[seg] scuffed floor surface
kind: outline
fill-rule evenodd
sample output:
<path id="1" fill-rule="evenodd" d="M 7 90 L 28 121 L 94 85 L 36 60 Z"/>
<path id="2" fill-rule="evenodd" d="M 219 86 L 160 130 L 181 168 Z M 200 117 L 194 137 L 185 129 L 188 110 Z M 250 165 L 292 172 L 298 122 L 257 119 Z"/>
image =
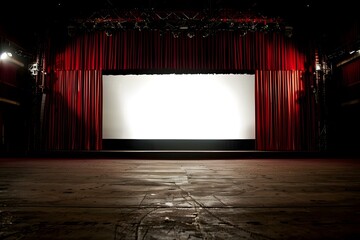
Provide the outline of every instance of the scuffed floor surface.
<path id="1" fill-rule="evenodd" d="M 360 160 L 293 159 L 207 160 L 142 160 L 106 159 L 102 160 L 66 159 L 0 159 L 0 239 L 43 240 L 96 239 L 117 240 L 124 239 L 169 240 L 192 239 L 315 239 L 360 239 Z"/>

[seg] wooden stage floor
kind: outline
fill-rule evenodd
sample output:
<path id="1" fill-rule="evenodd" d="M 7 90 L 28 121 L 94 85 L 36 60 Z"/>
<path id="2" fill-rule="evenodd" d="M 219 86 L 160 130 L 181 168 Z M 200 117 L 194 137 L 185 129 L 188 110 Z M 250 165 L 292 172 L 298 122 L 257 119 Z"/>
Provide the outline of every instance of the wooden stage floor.
<path id="1" fill-rule="evenodd" d="M 70 158 L 0 158 L 0 239 L 43 240 L 106 239 L 110 240 L 131 239 L 177 239 L 344 239 L 351 240 L 360 239 L 360 160 L 348 158 L 294 159 L 199 159 L 195 160 L 137 159 L 75 159 Z"/>

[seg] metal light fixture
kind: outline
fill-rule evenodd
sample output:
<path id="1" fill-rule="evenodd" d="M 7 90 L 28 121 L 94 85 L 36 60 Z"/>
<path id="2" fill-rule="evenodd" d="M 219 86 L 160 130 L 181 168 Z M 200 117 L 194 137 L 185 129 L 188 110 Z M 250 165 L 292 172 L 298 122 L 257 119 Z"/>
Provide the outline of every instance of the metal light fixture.
<path id="1" fill-rule="evenodd" d="M 0 56 L 0 60 L 2 61 L 11 62 L 21 67 L 24 67 L 24 63 L 21 62 L 14 58 L 13 57 L 12 53 L 7 51 L 3 52 Z"/>

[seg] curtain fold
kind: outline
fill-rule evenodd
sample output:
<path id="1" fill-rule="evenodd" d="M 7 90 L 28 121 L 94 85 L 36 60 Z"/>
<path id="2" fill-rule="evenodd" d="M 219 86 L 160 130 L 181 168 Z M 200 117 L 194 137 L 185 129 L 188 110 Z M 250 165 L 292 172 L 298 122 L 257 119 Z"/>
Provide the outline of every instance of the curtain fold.
<path id="1" fill-rule="evenodd" d="M 311 124 L 309 127 L 309 122 L 314 122 L 314 112 L 308 109 L 313 103 L 311 97 L 307 95 L 308 84 L 303 82 L 303 71 L 261 71 L 257 70 L 255 76 L 256 116 L 256 145 L 257 150 L 278 151 L 295 151 L 314 150 L 314 145 L 316 137 L 316 133 L 315 129 Z"/>
<path id="2" fill-rule="evenodd" d="M 102 147 L 102 88 L 102 76 L 101 71 L 91 70 L 81 71 L 83 70 L 75 70 L 71 71 L 58 71 L 48 80 L 50 92 L 47 95 L 46 107 L 47 113 L 44 132 L 46 132 L 45 145 L 46 149 L 55 150 L 100 150 Z"/>
<path id="3" fill-rule="evenodd" d="M 48 55 L 48 72 L 52 69 L 63 70 L 148 70 L 159 71 L 163 70 L 200 71 L 243 71 L 266 70 L 304 70 L 305 55 L 297 49 L 293 41 L 278 33 L 249 33 L 244 36 L 236 32 L 220 32 L 205 38 L 199 35 L 189 38 L 184 35 L 174 38 L 171 33 L 160 33 L 156 31 L 129 31 L 118 32 L 109 37 L 104 32 L 97 32 L 80 35 L 70 39 L 63 45 L 59 44 L 59 50 Z"/>
<path id="4" fill-rule="evenodd" d="M 235 31 L 222 31 L 204 38 L 200 35 L 190 38 L 184 35 L 174 38 L 170 32 L 161 33 L 157 31 L 136 31 L 129 30 L 116 32 L 112 36 L 108 36 L 103 32 L 95 32 L 80 34 L 68 39 L 64 42 L 53 40 L 46 53 L 46 71 L 50 73 L 47 80 L 50 91 L 47 98 L 46 127 L 48 133 L 45 139 L 45 147 L 51 149 L 101 149 L 102 133 L 102 70 L 145 72 L 206 72 L 210 73 L 219 72 L 255 72 L 256 82 L 256 128 L 257 134 L 256 145 L 258 150 L 300 150 L 309 148 L 304 142 L 304 136 L 308 137 L 301 126 L 312 126 L 311 118 L 303 118 L 301 114 L 314 106 L 299 105 L 300 94 L 307 91 L 300 77 L 301 73 L 305 71 L 306 55 L 296 42 L 280 33 L 250 32 L 244 36 Z"/>
<path id="5" fill-rule="evenodd" d="M 341 71 L 341 76 L 343 80 L 343 84 L 346 86 L 351 86 L 355 84 L 359 84 L 360 78 L 360 58 L 357 59 L 352 61 L 340 67 Z"/>

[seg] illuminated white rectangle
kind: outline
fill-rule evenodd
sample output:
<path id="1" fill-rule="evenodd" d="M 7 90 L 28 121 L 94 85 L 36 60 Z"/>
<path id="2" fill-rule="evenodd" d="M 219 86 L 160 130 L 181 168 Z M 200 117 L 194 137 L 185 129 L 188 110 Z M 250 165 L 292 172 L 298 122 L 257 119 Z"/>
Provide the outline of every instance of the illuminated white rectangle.
<path id="1" fill-rule="evenodd" d="M 103 139 L 236 139 L 255 139 L 255 78 L 253 74 L 174 74 L 142 75 L 103 75 Z"/>

